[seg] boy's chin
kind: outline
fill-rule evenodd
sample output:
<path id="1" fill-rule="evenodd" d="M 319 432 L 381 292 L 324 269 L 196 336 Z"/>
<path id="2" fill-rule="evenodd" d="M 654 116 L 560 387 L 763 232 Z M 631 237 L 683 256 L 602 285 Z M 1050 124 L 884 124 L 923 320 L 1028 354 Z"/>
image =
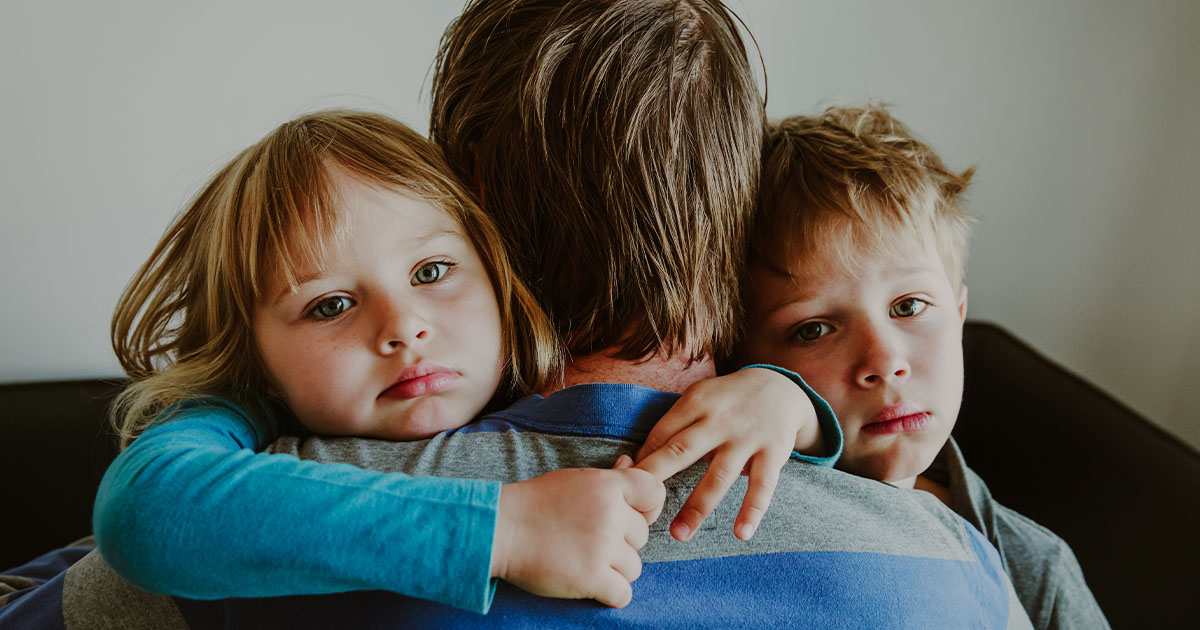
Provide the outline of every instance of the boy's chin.
<path id="1" fill-rule="evenodd" d="M 894 445 L 893 448 L 861 457 L 856 457 L 843 455 L 838 467 L 853 474 L 870 479 L 892 483 L 909 483 L 928 468 L 938 451 L 924 452 L 930 450 L 919 445 Z"/>

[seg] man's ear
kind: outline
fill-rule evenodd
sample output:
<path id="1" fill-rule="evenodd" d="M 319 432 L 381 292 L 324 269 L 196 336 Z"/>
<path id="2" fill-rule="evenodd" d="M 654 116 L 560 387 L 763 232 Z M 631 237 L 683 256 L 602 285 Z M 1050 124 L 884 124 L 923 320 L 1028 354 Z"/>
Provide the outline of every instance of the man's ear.
<path id="1" fill-rule="evenodd" d="M 965 318 L 967 310 L 967 286 L 965 284 L 960 284 L 958 300 L 958 311 L 960 315 L 960 320 L 965 322 Z"/>

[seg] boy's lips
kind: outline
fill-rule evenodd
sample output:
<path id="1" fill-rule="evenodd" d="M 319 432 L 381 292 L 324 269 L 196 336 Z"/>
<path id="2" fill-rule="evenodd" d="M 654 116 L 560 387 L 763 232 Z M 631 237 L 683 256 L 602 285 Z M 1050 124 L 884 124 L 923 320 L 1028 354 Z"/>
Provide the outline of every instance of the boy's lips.
<path id="1" fill-rule="evenodd" d="M 874 435 L 880 435 L 918 431 L 927 427 L 932 419 L 931 413 L 900 405 L 902 406 L 885 407 L 869 419 L 859 430 L 863 433 Z"/>
<path id="2" fill-rule="evenodd" d="M 459 374 L 455 371 L 439 365 L 427 362 L 419 362 L 403 370 L 395 382 L 380 394 L 380 398 L 410 399 L 442 391 L 459 378 Z"/>

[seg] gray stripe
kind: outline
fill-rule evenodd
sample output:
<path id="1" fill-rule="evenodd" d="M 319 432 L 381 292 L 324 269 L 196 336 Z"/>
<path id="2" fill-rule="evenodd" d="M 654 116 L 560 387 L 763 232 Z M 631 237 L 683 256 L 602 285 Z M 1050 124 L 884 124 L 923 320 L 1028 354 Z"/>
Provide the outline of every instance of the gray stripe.
<path id="1" fill-rule="evenodd" d="M 968 561 L 976 560 L 962 520 L 928 493 L 911 491 L 794 460 L 785 465 L 770 509 L 754 539 L 744 543 L 732 535 L 733 523 L 746 489 L 746 480 L 741 478 L 700 530 L 687 544 L 673 540 L 666 529 L 701 476 L 706 464 L 697 464 L 668 481 L 668 500 L 641 555 L 646 562 L 667 561 L 795 551 L 849 551 Z M 555 436 L 546 434 L 511 431 L 499 433 L 442 434 L 428 440 L 406 443 L 347 438 L 283 438 L 268 448 L 271 453 L 284 453 L 311 460 L 348 463 L 372 470 L 412 474 L 516 481 L 563 467 L 609 467 L 621 453 L 633 454 L 637 445 L 609 438 Z"/>
<path id="2" fill-rule="evenodd" d="M 187 629 L 187 625 L 171 597 L 149 594 L 136 588 L 116 574 L 103 559 L 97 550 L 93 550 L 66 571 L 63 589 L 63 617 L 66 630 L 160 630 Z"/>

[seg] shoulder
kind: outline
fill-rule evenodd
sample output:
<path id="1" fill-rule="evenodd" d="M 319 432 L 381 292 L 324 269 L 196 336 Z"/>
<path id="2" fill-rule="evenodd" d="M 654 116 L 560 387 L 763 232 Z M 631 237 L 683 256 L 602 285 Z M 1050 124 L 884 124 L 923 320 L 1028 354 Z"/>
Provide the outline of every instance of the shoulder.
<path id="1" fill-rule="evenodd" d="M 1018 595 L 1036 627 L 1063 630 L 1076 628 L 1083 629 L 1104 629 L 1110 626 L 1089 588 L 1077 559 L 1067 542 L 1053 532 L 1030 519 L 1006 507 L 998 506 L 998 537 L 1005 550 L 1005 562 Z"/>
<path id="2" fill-rule="evenodd" d="M 993 521 L 994 535 L 1007 556 L 1011 556 L 1024 564 L 1041 566 L 1047 571 L 1053 571 L 1065 564 L 1077 565 L 1074 555 L 1066 541 L 1052 531 L 1031 519 L 1015 511 L 992 500 L 993 506 L 992 511 L 995 517 Z"/>
<path id="3" fill-rule="evenodd" d="M 152 436 L 156 440 L 166 439 L 205 440 L 219 438 L 230 438 L 256 449 L 270 442 L 293 427 L 290 414 L 282 404 L 275 400 L 266 398 L 238 401 L 227 397 L 207 396 L 183 400 L 165 409 L 134 443 Z"/>
<path id="4" fill-rule="evenodd" d="M 1054 532 L 1022 514 L 997 502 L 981 477 L 963 463 L 964 484 L 969 505 L 970 515 L 966 515 L 1000 551 L 1007 564 L 1012 565 L 1014 561 L 1023 565 L 1038 565 L 1048 570 L 1068 558 L 1074 562 L 1074 557 L 1067 543 Z M 956 506 L 955 510 L 961 512 L 969 506 Z"/>
<path id="5" fill-rule="evenodd" d="M 1018 596 L 1036 627 L 1061 629 L 1074 628 L 1107 628 L 1108 624 L 1087 584 L 1077 559 L 1066 541 L 1049 529 L 1030 518 L 995 501 L 981 479 L 972 471 L 968 471 L 973 507 L 982 517 L 986 536 L 998 550 Z"/>

